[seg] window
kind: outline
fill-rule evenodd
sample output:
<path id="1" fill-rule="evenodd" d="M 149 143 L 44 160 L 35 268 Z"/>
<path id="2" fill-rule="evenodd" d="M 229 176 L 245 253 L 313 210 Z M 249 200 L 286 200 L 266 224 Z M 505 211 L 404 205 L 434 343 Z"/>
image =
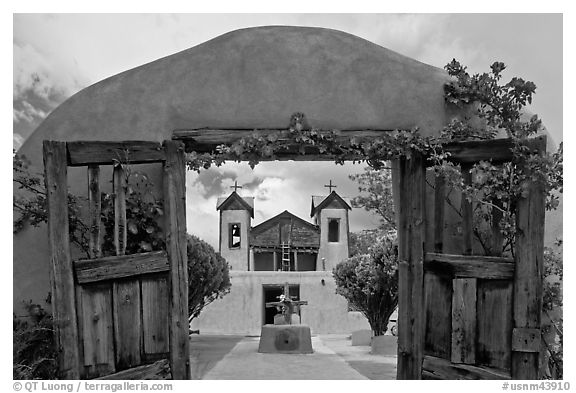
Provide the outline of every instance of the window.
<path id="1" fill-rule="evenodd" d="M 329 219 L 328 226 L 328 242 L 339 242 L 339 224 L 340 220 L 338 219 Z"/>
<path id="2" fill-rule="evenodd" d="M 239 223 L 234 223 L 229 225 L 229 248 L 240 248 L 241 244 L 241 228 Z"/>

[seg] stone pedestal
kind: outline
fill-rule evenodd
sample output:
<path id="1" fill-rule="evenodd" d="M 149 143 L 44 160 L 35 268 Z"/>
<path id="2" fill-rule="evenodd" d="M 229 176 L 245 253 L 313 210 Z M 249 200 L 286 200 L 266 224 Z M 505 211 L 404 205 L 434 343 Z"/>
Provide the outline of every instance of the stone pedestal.
<path id="1" fill-rule="evenodd" d="M 267 324 L 262 327 L 258 352 L 263 353 L 275 353 L 302 354 L 313 353 L 311 341 L 311 335 L 309 326 L 305 325 L 271 325 Z"/>

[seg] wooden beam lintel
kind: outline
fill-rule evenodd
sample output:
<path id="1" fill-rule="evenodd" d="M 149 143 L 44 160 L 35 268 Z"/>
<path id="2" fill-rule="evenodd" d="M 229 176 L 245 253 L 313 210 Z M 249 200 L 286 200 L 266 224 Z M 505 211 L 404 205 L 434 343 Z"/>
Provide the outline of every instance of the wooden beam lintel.
<path id="1" fill-rule="evenodd" d="M 156 252 L 119 256 L 106 257 L 95 259 L 74 261 L 74 268 L 77 282 L 81 284 L 127 277 L 146 274 L 164 272 L 169 271 L 169 266 L 166 251 L 156 251 Z"/>

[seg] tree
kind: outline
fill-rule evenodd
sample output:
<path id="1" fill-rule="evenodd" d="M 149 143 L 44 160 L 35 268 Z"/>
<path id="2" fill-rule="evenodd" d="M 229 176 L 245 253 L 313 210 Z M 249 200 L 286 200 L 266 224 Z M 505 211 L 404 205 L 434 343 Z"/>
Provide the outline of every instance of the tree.
<path id="1" fill-rule="evenodd" d="M 205 306 L 229 293 L 231 285 L 229 274 L 229 267 L 225 259 L 218 254 L 211 245 L 195 236 L 187 234 L 187 241 L 188 267 L 189 293 L 188 292 L 189 322 L 198 316 Z"/>
<path id="2" fill-rule="evenodd" d="M 359 311 L 366 317 L 375 336 L 384 335 L 391 315 L 397 306 L 398 302 L 398 264 L 397 247 L 394 240 L 389 238 L 382 238 L 371 247 L 368 254 L 358 254 L 338 264 L 333 270 L 333 276 L 337 286 L 336 293 L 343 296 Z"/>
<path id="3" fill-rule="evenodd" d="M 361 194 L 353 198 L 352 203 L 353 207 L 362 207 L 367 211 L 377 214 L 380 219 L 380 228 L 385 231 L 396 230 L 395 214 L 392 191 L 392 180 L 391 171 L 385 168 L 379 169 L 374 169 L 370 167 L 364 167 L 364 173 L 349 175 L 350 180 L 358 182 L 358 190 Z"/>
<path id="4" fill-rule="evenodd" d="M 368 229 L 350 233 L 350 239 L 349 252 L 350 256 L 354 256 L 364 254 L 369 254 L 370 248 L 374 246 L 377 242 L 389 235 L 388 233 L 379 228 L 374 229 Z M 393 235 L 390 239 L 394 239 Z"/>

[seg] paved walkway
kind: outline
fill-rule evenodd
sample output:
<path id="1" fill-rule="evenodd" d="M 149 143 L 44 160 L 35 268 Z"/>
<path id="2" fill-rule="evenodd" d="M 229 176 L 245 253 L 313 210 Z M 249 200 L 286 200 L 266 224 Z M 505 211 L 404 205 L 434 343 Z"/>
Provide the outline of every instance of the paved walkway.
<path id="1" fill-rule="evenodd" d="M 348 337 L 344 335 L 322 335 L 312 337 L 313 354 L 268 354 L 258 353 L 259 337 L 219 336 L 191 336 L 191 366 L 193 379 L 220 380 L 348 380 L 371 379 L 395 379 L 396 371 L 395 338 L 391 336 L 390 354 L 380 355 L 370 355 L 368 346 L 352 346 Z"/>

